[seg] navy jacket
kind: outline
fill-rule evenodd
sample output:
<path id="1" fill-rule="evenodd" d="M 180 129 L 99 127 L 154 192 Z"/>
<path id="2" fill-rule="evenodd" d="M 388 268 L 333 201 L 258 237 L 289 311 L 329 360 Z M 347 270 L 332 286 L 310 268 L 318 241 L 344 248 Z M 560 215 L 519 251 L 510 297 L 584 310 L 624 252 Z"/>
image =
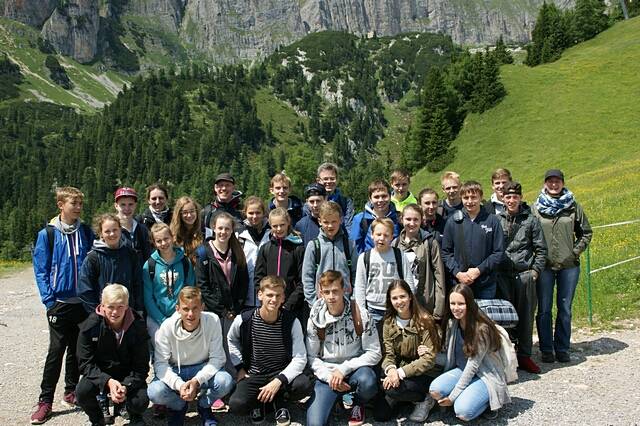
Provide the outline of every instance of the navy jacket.
<path id="1" fill-rule="evenodd" d="M 308 242 L 318 237 L 320 229 L 319 224 L 319 219 L 312 216 L 307 205 L 305 203 L 304 208 L 304 215 L 296 224 L 294 228 L 301 236 L 304 248 L 308 243 Z"/>

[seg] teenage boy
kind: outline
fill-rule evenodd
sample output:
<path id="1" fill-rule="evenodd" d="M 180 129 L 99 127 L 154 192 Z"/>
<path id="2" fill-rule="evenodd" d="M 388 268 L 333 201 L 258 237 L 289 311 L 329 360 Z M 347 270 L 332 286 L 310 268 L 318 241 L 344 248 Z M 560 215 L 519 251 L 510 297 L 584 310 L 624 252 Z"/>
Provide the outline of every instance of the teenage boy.
<path id="1" fill-rule="evenodd" d="M 304 337 L 301 325 L 294 313 L 280 309 L 285 301 L 285 282 L 281 277 L 267 276 L 261 280 L 258 295 L 261 306 L 238 315 L 231 326 L 227 337 L 231 361 L 238 371 L 236 389 L 229 399 L 229 411 L 242 416 L 250 415 L 252 422 L 259 423 L 265 419 L 265 404 L 274 404 L 276 423 L 281 426 L 290 425 L 290 413 L 284 405 L 285 394 L 289 400 L 297 401 L 311 394 L 312 385 L 309 379 L 303 372 L 307 359 Z"/>
<path id="2" fill-rule="evenodd" d="M 213 236 L 213 231 L 209 228 L 212 217 L 219 211 L 224 211 L 232 215 L 236 220 L 237 224 L 241 224 L 243 220 L 241 201 L 242 192 L 236 190 L 234 177 L 229 173 L 225 172 L 218 175 L 215 180 L 214 185 L 214 191 L 215 197 L 213 201 L 204 207 L 201 213 L 201 221 L 202 231 L 206 238 Z"/>
<path id="3" fill-rule="evenodd" d="M 405 206 L 411 204 L 417 204 L 417 200 L 413 194 L 409 191 L 410 175 L 404 170 L 397 169 L 393 171 L 390 177 L 390 182 L 393 189 L 391 200 L 393 202 L 397 212 L 402 212 Z"/>
<path id="4" fill-rule="evenodd" d="M 291 184 L 291 180 L 285 173 L 278 173 L 270 180 L 270 192 L 273 196 L 269 203 L 268 209 L 270 211 L 278 207 L 286 209 L 291 219 L 292 227 L 303 217 L 303 204 L 301 200 L 294 195 L 290 195 Z"/>
<path id="5" fill-rule="evenodd" d="M 317 237 L 319 233 L 319 213 L 321 204 L 326 200 L 326 192 L 325 187 L 317 183 L 313 183 L 306 186 L 304 192 L 306 202 L 304 208 L 304 215 L 293 228 L 300 233 L 305 247 L 309 242 Z"/>
<path id="6" fill-rule="evenodd" d="M 440 203 L 438 212 L 442 215 L 445 220 L 457 210 L 463 210 L 463 205 L 460 193 L 460 187 L 461 183 L 460 176 L 458 173 L 451 171 L 447 171 L 442 175 L 441 180 L 442 189 L 445 195 L 445 197 Z"/>
<path id="7" fill-rule="evenodd" d="M 48 320 L 49 336 L 49 346 L 44 366 L 39 399 L 36 410 L 30 417 L 31 424 L 41 424 L 48 420 L 52 413 L 52 403 L 66 350 L 64 405 L 74 406 L 76 402 L 75 390 L 79 377 L 79 373 L 76 355 L 76 344 L 79 330 L 78 326 L 87 316 L 81 301 L 77 296 L 78 279 L 81 266 L 93 243 L 94 235 L 90 228 L 81 222 L 80 217 L 82 211 L 84 194 L 75 187 L 64 187 L 56 189 L 56 203 L 60 214 L 51 220 L 47 226 L 39 232 L 33 253 L 33 264 L 35 279 Z"/>
<path id="8" fill-rule="evenodd" d="M 354 298 L 361 309 L 367 310 L 373 322 L 381 327 L 386 307 L 386 291 L 394 279 L 403 279 L 407 282 L 414 293 L 416 289 L 411 265 L 400 248 L 392 247 L 394 224 L 389 218 L 375 219 L 371 226 L 375 245 L 358 258 L 357 269 L 354 290 Z"/>
<path id="9" fill-rule="evenodd" d="M 306 247 L 302 271 L 302 278 L 305 300 L 310 307 L 317 300 L 317 284 L 322 273 L 328 270 L 334 270 L 342 273 L 345 283 L 345 293 L 350 296 L 353 292 L 352 287 L 354 283 L 358 255 L 353 242 L 349 240 L 345 230 L 342 226 L 342 210 L 338 204 L 328 200 L 320 205 L 319 218 L 321 229 L 317 238 L 309 242 Z"/>
<path id="10" fill-rule="evenodd" d="M 134 219 L 138 198 L 137 192 L 133 188 L 127 187 L 121 187 L 116 190 L 114 194 L 115 201 L 114 205 L 121 224 L 122 235 L 127 244 L 134 249 L 138 258 L 140 269 L 151 255 L 151 245 L 149 237 L 149 231 L 146 226 Z"/>
<path id="11" fill-rule="evenodd" d="M 233 389 L 233 380 L 229 373 L 222 369 L 226 361 L 221 325 L 218 316 L 212 312 L 205 312 L 200 289 L 196 287 L 186 286 L 180 291 L 175 313 L 164 321 L 156 334 L 154 364 L 156 379 L 149 384 L 148 391 L 149 399 L 155 404 L 165 405 L 168 409 L 167 421 L 169 425 L 182 425 L 190 401 L 198 399 L 198 411 L 204 426 L 215 426 L 217 422 L 213 415 L 211 407 L 214 402 L 228 394 Z"/>
<path id="12" fill-rule="evenodd" d="M 320 298 L 313 304 L 310 318 L 307 325 L 307 351 L 309 364 L 316 378 L 314 389 L 309 401 L 306 418 L 306 426 L 326 425 L 336 399 L 339 395 L 354 392 L 354 404 L 349 421 L 349 426 L 358 426 L 363 424 L 365 419 L 364 405 L 378 393 L 377 376 L 373 369 L 381 361 L 381 350 L 378 333 L 369 319 L 368 313 L 359 309 L 355 303 L 349 301 L 345 294 L 342 273 L 335 271 L 325 271 L 319 279 Z"/>
<path id="13" fill-rule="evenodd" d="M 442 215 L 438 211 L 439 198 L 437 192 L 430 188 L 426 188 L 421 190 L 418 197 L 420 206 L 423 213 L 423 221 L 421 227 L 423 229 L 434 234 L 436 240 L 441 246 L 442 240 L 442 236 L 446 222 Z"/>
<path id="14" fill-rule="evenodd" d="M 327 193 L 327 200 L 336 202 L 342 208 L 342 215 L 343 225 L 348 228 L 352 222 L 355 211 L 354 208 L 353 200 L 343 195 L 338 187 L 338 166 L 332 163 L 326 162 L 318 166 L 317 175 L 317 182 L 324 186 Z"/>
<path id="15" fill-rule="evenodd" d="M 131 309 L 128 304 L 129 296 L 127 288 L 119 284 L 109 284 L 102 290 L 101 305 L 80 325 L 77 354 L 82 378 L 77 386 L 78 405 L 85 411 L 92 425 L 105 425 L 105 418 L 96 396 L 102 392 L 107 392 L 114 405 L 114 415 L 124 406 L 129 414 L 129 425 L 145 425 L 142 416 L 149 402 L 146 379 L 149 372 L 149 364 L 148 335 L 145 322 L 140 315 Z"/>
<path id="16" fill-rule="evenodd" d="M 505 204 L 503 200 L 504 189 L 507 184 L 512 181 L 512 176 L 510 171 L 505 168 L 498 168 L 491 174 L 491 181 L 493 192 L 489 201 L 485 201 L 484 206 L 489 213 L 497 214 L 505 211 Z"/>
<path id="17" fill-rule="evenodd" d="M 385 181 L 381 180 L 375 180 L 368 185 L 368 193 L 369 201 L 365 206 L 365 210 L 355 215 L 349 231 L 349 238 L 355 242 L 358 255 L 376 246 L 372 237 L 371 225 L 374 220 L 380 218 L 387 218 L 391 220 L 393 224 L 393 238 L 397 237 L 400 231 L 399 218 L 394 206 L 390 203 L 391 189 Z"/>
<path id="18" fill-rule="evenodd" d="M 547 252 L 547 246 L 540 222 L 526 203 L 522 201 L 522 189 L 520 184 L 516 182 L 508 182 L 503 189 L 503 199 L 506 209 L 498 214 L 504 232 L 505 244 L 505 258 L 499 270 L 498 279 L 498 296 L 512 302 L 518 314 L 519 320 L 515 331 L 518 366 L 526 371 L 536 374 L 540 373 L 540 369 L 531 358 L 533 324 L 537 301 L 536 284 L 540 273 L 544 270 Z"/>
<path id="19" fill-rule="evenodd" d="M 497 270 L 504 257 L 504 235 L 498 218 L 494 215 L 487 212 L 481 204 L 483 193 L 481 185 L 475 181 L 468 181 L 463 184 L 460 191 L 464 207 L 462 211 L 456 212 L 446 223 L 442 246 L 442 254 L 445 265 L 456 282 L 471 286 L 476 299 L 490 299 L 495 298 L 497 281 Z"/>

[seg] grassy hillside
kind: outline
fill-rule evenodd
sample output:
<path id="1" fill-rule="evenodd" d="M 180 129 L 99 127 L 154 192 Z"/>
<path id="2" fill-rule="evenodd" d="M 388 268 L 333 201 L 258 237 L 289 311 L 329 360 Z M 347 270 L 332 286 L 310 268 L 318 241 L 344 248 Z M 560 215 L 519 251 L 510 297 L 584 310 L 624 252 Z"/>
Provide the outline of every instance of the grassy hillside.
<path id="1" fill-rule="evenodd" d="M 566 183 L 584 206 L 592 225 L 601 225 L 640 217 L 637 189 L 640 184 L 640 109 L 638 105 L 640 94 L 640 17 L 618 24 L 595 38 L 566 51 L 558 62 L 533 68 L 515 65 L 502 67 L 502 76 L 509 94 L 498 106 L 481 115 L 470 115 L 454 145 L 458 151 L 455 161 L 446 168 L 460 172 L 464 180 L 477 179 L 489 188 L 490 171 L 498 167 L 507 167 L 524 186 L 527 199 L 533 200 L 541 187 L 544 170 L 557 166 L 565 171 Z M 622 266 L 594 274 L 595 310 L 597 317 L 604 319 L 632 316 L 640 311 L 640 260 Z M 592 246 L 592 269 L 640 255 L 640 226 L 636 224 L 624 227 L 596 230 Z M 418 192 L 424 185 L 439 188 L 438 176 L 423 169 L 413 178 L 412 189 Z M 584 317 L 584 286 L 580 287 L 577 299 L 577 314 Z"/>
<path id="2" fill-rule="evenodd" d="M 25 81 L 20 86 L 20 100 L 35 101 L 45 101 L 73 107 L 82 111 L 91 112 L 114 100 L 123 85 L 128 82 L 127 77 L 112 71 L 103 71 L 94 66 L 80 64 L 69 58 L 61 55 L 56 55 L 57 59 L 65 70 L 74 87 L 70 90 L 66 90 L 51 80 L 49 71 L 45 65 L 46 54 L 41 52 L 38 48 L 37 43 L 39 33 L 32 28 L 11 20 L 0 18 L 0 52 L 5 54 L 15 63 L 19 65 Z"/>

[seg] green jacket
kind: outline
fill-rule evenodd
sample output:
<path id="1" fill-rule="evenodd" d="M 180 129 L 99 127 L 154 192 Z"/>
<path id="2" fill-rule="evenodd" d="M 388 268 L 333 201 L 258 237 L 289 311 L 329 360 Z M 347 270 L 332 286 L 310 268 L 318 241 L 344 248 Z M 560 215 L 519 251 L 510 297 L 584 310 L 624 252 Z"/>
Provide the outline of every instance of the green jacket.
<path id="1" fill-rule="evenodd" d="M 402 368 L 405 373 L 406 377 L 411 377 L 425 375 L 435 364 L 435 360 L 437 352 L 431 336 L 427 330 L 418 330 L 412 319 L 406 328 L 402 329 L 397 325 L 395 317 L 385 319 L 383 329 L 384 358 L 382 362 L 382 367 L 384 371 L 391 366 L 398 368 Z M 418 354 L 418 346 L 425 345 L 428 349 L 426 353 L 419 357 Z"/>
<path id="2" fill-rule="evenodd" d="M 401 214 L 404 207 L 410 204 L 416 204 L 418 203 L 416 197 L 410 192 L 409 191 L 407 197 L 403 200 L 399 200 L 395 198 L 395 195 L 392 195 L 391 200 L 394 204 L 397 212 Z"/>
<path id="3" fill-rule="evenodd" d="M 547 246 L 543 232 L 538 218 L 532 214 L 531 209 L 527 204 L 523 202 L 518 213 L 512 217 L 506 210 L 497 214 L 500 220 L 505 237 L 505 253 L 506 255 L 501 268 L 503 272 L 514 274 L 530 270 L 535 270 L 539 275 L 545 268 L 547 253 Z"/>
<path id="4" fill-rule="evenodd" d="M 586 216 L 581 206 L 575 201 L 573 206 L 562 211 L 557 216 L 548 216 L 541 213 L 535 208 L 533 210 L 535 215 L 540 221 L 547 245 L 547 256 L 546 267 L 555 270 L 559 270 L 579 266 L 579 259 L 582 252 L 586 249 L 592 238 L 593 232 Z"/>

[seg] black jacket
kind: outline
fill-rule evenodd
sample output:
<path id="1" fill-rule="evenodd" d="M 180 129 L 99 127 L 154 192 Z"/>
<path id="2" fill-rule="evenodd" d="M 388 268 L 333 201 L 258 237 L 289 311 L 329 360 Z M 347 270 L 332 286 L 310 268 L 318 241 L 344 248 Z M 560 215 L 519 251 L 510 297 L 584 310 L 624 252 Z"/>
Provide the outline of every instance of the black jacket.
<path id="1" fill-rule="evenodd" d="M 303 209 L 304 203 L 297 197 L 290 194 L 288 204 L 287 211 L 291 219 L 291 226 L 295 226 L 298 221 L 303 217 Z M 270 211 L 275 209 L 274 198 L 269 201 L 268 210 Z"/>
<path id="2" fill-rule="evenodd" d="M 153 225 L 157 223 L 154 217 L 149 208 L 146 208 L 142 214 L 135 217 L 136 221 L 143 224 L 149 231 Z M 163 223 L 170 224 L 172 217 L 172 212 L 171 208 L 165 213 L 165 217 L 163 219 Z"/>
<path id="3" fill-rule="evenodd" d="M 116 283 L 124 285 L 129 290 L 129 306 L 137 311 L 144 311 L 142 272 L 142 266 L 138 264 L 138 258 L 136 252 L 125 243 L 117 249 L 108 248 L 104 242 L 96 241 L 92 249 L 88 254 L 82 265 L 78 286 L 78 295 L 89 313 L 93 312 L 100 302 L 101 292 L 107 284 Z"/>
<path id="4" fill-rule="evenodd" d="M 124 335 L 118 346 L 116 336 L 103 317 L 94 312 L 81 324 L 77 344 L 77 355 L 80 373 L 88 380 L 100 389 L 105 391 L 108 380 L 112 378 L 131 389 L 146 388 L 146 381 L 149 371 L 149 355 L 148 342 L 149 338 L 144 320 L 135 312 L 129 309 L 125 317 Z"/>
<path id="5" fill-rule="evenodd" d="M 296 236 L 291 235 L 281 240 L 276 239 L 271 233 L 269 242 L 265 243 L 260 249 L 258 253 L 255 268 L 254 277 L 255 287 L 259 289 L 259 284 L 262 278 L 269 275 L 273 275 L 281 277 L 286 281 L 286 300 L 283 307 L 287 310 L 297 310 L 301 308 L 304 300 L 304 295 L 301 277 L 304 257 L 304 247 L 300 238 Z"/>
<path id="6" fill-rule="evenodd" d="M 242 201 L 241 203 L 242 192 L 238 191 L 234 191 L 231 200 L 228 202 L 220 202 L 217 198 L 213 201 L 205 206 L 200 213 L 201 223 L 201 229 L 204 236 L 209 237 L 213 235 L 213 231 L 209 228 L 211 220 L 218 212 L 228 212 L 235 220 L 237 225 L 242 226 L 243 217 L 242 210 Z"/>
<path id="7" fill-rule="evenodd" d="M 202 294 L 202 298 L 207 310 L 215 313 L 220 316 L 229 311 L 237 314 L 241 311 L 247 294 L 249 277 L 246 262 L 244 266 L 239 266 L 237 259 L 230 248 L 229 253 L 231 260 L 231 284 L 228 283 L 222 268 L 217 260 L 211 247 L 209 241 L 207 241 L 197 249 L 196 274 L 196 284 L 201 290 Z"/>
<path id="8" fill-rule="evenodd" d="M 518 273 L 532 269 L 540 274 L 545 267 L 547 252 L 547 246 L 540 222 L 533 214 L 530 208 L 526 203 L 522 203 L 520 210 L 515 216 L 509 215 L 506 211 L 498 214 L 504 234 L 505 242 L 505 257 L 501 268 L 504 272 L 511 273 Z"/>
<path id="9" fill-rule="evenodd" d="M 140 222 L 138 222 L 132 235 L 125 227 L 121 227 L 122 234 L 126 242 L 136 253 L 140 267 L 147 261 L 153 251 L 149 230 L 145 225 Z"/>

